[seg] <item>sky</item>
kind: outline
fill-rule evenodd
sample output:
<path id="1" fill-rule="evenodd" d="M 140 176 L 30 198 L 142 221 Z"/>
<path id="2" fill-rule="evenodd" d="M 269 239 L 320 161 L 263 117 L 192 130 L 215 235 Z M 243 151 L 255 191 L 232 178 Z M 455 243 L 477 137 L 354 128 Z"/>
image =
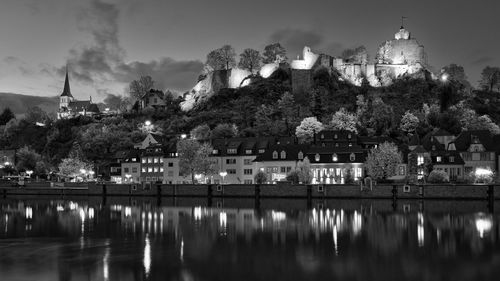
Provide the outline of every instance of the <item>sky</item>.
<path id="1" fill-rule="evenodd" d="M 392 38 L 401 25 L 401 17 L 406 16 L 405 27 L 425 48 L 429 63 L 435 71 L 451 63 L 462 64 L 471 83 L 476 85 L 484 66 L 500 66 L 500 16 L 500 1 L 496 0 L 321 0 L 97 0 L 0 0 L 0 92 L 45 96 L 59 95 L 62 91 L 66 65 L 69 71 L 72 93 L 78 99 L 102 100 L 108 94 L 127 95 L 129 82 L 143 75 L 151 75 L 156 82 L 156 89 L 184 92 L 195 85 L 208 52 L 225 44 L 231 44 L 239 55 L 244 48 L 253 48 L 261 51 L 269 43 L 279 42 L 287 48 L 289 58 L 295 58 L 307 44 L 314 52 L 338 55 L 345 49 L 365 45 L 372 60 L 379 45 Z"/>

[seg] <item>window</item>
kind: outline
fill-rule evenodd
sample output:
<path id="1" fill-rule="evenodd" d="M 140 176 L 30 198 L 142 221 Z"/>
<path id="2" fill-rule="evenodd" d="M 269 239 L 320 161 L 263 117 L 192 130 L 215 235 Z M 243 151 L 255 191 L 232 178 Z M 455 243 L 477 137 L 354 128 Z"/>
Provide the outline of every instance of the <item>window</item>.
<path id="1" fill-rule="evenodd" d="M 236 174 L 236 169 L 228 169 L 226 170 L 228 174 Z"/>
<path id="2" fill-rule="evenodd" d="M 231 149 L 227 149 L 227 153 L 230 154 L 236 154 L 237 153 L 237 149 L 233 148 L 229 148 Z"/>
<path id="3" fill-rule="evenodd" d="M 354 169 L 355 176 L 354 174 L 355 178 L 361 178 L 362 176 L 362 168 L 358 168 L 360 167 Z"/>
<path id="4" fill-rule="evenodd" d="M 282 173 L 286 173 L 286 167 L 280 167 L 280 172 Z"/>
<path id="5" fill-rule="evenodd" d="M 436 158 L 436 162 L 441 162 L 442 160 L 441 156 L 437 156 Z"/>
<path id="6" fill-rule="evenodd" d="M 153 160 L 154 163 L 158 163 L 158 158 L 156 157 L 154 157 Z"/>
<path id="7" fill-rule="evenodd" d="M 146 173 L 146 168 L 142 168 L 142 172 L 145 173 Z"/>
<path id="8" fill-rule="evenodd" d="M 137 161 L 137 158 L 132 158 L 132 161 L 135 162 Z"/>
<path id="9" fill-rule="evenodd" d="M 232 158 L 230 159 L 226 159 L 226 164 L 236 164 L 236 159 Z"/>
<path id="10" fill-rule="evenodd" d="M 280 154 L 281 158 L 282 159 L 286 159 L 286 153 L 283 149 L 283 151 L 281 151 L 281 156 Z"/>
<path id="11" fill-rule="evenodd" d="M 320 155 L 317 153 L 315 156 L 315 160 L 316 162 L 320 161 Z"/>
<path id="12" fill-rule="evenodd" d="M 173 167 L 173 162 L 168 162 L 168 167 Z"/>
<path id="13" fill-rule="evenodd" d="M 356 158 L 354 153 L 351 153 L 349 157 L 349 158 L 351 162 L 355 161 Z"/>
<path id="14" fill-rule="evenodd" d="M 348 137 L 349 140 L 350 138 L 351 140 L 352 136 L 349 132 Z"/>
<path id="15" fill-rule="evenodd" d="M 164 163 L 163 158 L 160 157 L 159 159 L 159 163 L 163 163 L 163 161 Z"/>
<path id="16" fill-rule="evenodd" d="M 472 161 L 478 161 L 482 158 L 480 158 L 480 153 L 472 153 Z"/>
<path id="17" fill-rule="evenodd" d="M 248 149 L 244 152 L 247 154 L 252 154 L 252 150 L 250 149 Z"/>
<path id="18" fill-rule="evenodd" d="M 324 136 L 324 134 L 321 134 L 320 138 L 322 139 L 326 138 Z"/>
<path id="19" fill-rule="evenodd" d="M 352 147 L 352 143 L 349 143 L 348 146 L 351 147 Z"/>
<path id="20" fill-rule="evenodd" d="M 254 182 L 250 179 L 245 179 L 244 182 L 244 184 L 251 184 Z"/>
<path id="21" fill-rule="evenodd" d="M 215 148 L 212 152 L 212 154 L 218 154 L 218 150 L 216 149 Z"/>
<path id="22" fill-rule="evenodd" d="M 265 149 L 259 149 L 258 153 L 259 152 L 261 154 L 265 152 Z"/>
<path id="23" fill-rule="evenodd" d="M 146 158 L 142 158 L 142 163 L 146 163 L 147 161 L 147 159 Z"/>
<path id="24" fill-rule="evenodd" d="M 339 143 L 335 143 L 335 147 L 339 147 Z"/>
<path id="25" fill-rule="evenodd" d="M 148 167 L 148 173 L 152 173 L 153 172 L 153 168 L 152 167 Z"/>
<path id="26" fill-rule="evenodd" d="M 337 154 L 334 153 L 332 156 L 332 160 L 333 162 L 337 162 L 338 161 L 338 157 Z"/>
<path id="27" fill-rule="evenodd" d="M 151 177 L 146 177 L 146 181 L 151 181 Z"/>
<path id="28" fill-rule="evenodd" d="M 432 150 L 435 151 L 436 149 L 435 145 L 432 145 Z"/>
<path id="29" fill-rule="evenodd" d="M 274 159 L 278 159 L 278 152 L 276 151 L 274 151 L 272 155 L 273 160 Z"/>
<path id="30" fill-rule="evenodd" d="M 153 158 L 149 157 L 148 158 L 148 163 L 152 163 L 153 162 Z"/>
<path id="31" fill-rule="evenodd" d="M 157 180 L 157 177 L 153 177 L 150 179 L 154 182 L 158 181 Z"/>
<path id="32" fill-rule="evenodd" d="M 244 159 L 244 165 L 251 165 L 252 163 L 252 159 Z"/>
<path id="33" fill-rule="evenodd" d="M 417 160 L 417 165 L 419 166 L 423 164 L 424 163 L 424 159 L 423 155 L 418 155 Z"/>
<path id="34" fill-rule="evenodd" d="M 279 167 L 272 167 L 272 172 L 274 173 L 278 173 L 279 169 Z"/>
<path id="35" fill-rule="evenodd" d="M 137 167 L 132 167 L 132 173 L 137 173 Z"/>
<path id="36" fill-rule="evenodd" d="M 129 168 L 127 167 L 125 167 L 124 170 L 125 173 L 129 173 Z"/>
<path id="37" fill-rule="evenodd" d="M 298 159 L 301 160 L 304 158 L 303 153 L 302 151 L 299 151 L 298 155 Z"/>
<path id="38" fill-rule="evenodd" d="M 157 173 L 158 171 L 158 167 L 154 167 L 153 169 L 154 173 Z"/>
<path id="39" fill-rule="evenodd" d="M 254 170 L 250 169 L 244 169 L 244 175 L 252 175 L 253 172 L 252 171 Z"/>
<path id="40" fill-rule="evenodd" d="M 159 168 L 159 169 L 162 174 L 164 172 L 164 168 L 162 167 Z"/>
<path id="41" fill-rule="evenodd" d="M 336 133 L 334 136 L 334 139 L 338 139 L 338 135 Z"/>

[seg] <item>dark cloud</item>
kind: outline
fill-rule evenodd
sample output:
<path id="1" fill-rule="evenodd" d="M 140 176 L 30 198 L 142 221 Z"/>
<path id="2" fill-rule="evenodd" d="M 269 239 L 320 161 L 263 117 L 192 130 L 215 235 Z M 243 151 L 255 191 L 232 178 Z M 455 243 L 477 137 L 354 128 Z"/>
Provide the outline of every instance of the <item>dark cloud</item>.
<path id="1" fill-rule="evenodd" d="M 337 55 L 343 50 L 343 44 L 336 42 L 330 42 L 321 34 L 315 31 L 289 28 L 278 30 L 271 34 L 267 43 L 273 43 L 278 42 L 287 49 L 288 57 L 293 60 L 297 55 L 301 55 L 303 50 L 304 46 L 308 46 L 315 52 L 328 53 L 326 54 Z"/>
<path id="2" fill-rule="evenodd" d="M 89 9 L 81 11 L 78 17 L 80 29 L 90 33 L 93 37 L 92 45 L 71 49 L 67 62 L 72 78 L 79 81 L 90 84 L 100 84 L 110 81 L 128 83 L 142 75 L 151 75 L 156 82 L 156 87 L 160 89 L 172 89 L 182 91 L 189 89 L 193 85 L 203 66 L 200 61 L 178 61 L 171 58 L 164 58 L 147 62 L 126 62 L 126 54 L 119 41 L 118 34 L 119 30 L 118 26 L 119 10 L 115 4 L 105 3 L 98 0 L 93 0 Z M 66 70 L 66 65 L 57 69 L 58 75 L 63 75 Z M 105 95 L 109 93 L 100 87 L 95 91 L 101 95 Z"/>
<path id="3" fill-rule="evenodd" d="M 474 65 L 483 65 L 494 61 L 494 58 L 488 56 L 484 56 L 479 58 L 478 58 L 472 61 L 471 64 Z"/>

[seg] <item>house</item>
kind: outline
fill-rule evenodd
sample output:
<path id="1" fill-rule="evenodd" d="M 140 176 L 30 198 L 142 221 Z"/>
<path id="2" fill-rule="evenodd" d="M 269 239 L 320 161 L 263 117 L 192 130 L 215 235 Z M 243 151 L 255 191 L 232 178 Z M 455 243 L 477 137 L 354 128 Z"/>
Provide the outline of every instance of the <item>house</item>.
<path id="1" fill-rule="evenodd" d="M 464 180 L 464 165 L 465 163 L 461 156 L 459 152 L 455 151 L 431 151 L 430 155 L 433 167 L 433 170 L 443 171 L 449 175 L 450 181 Z"/>
<path id="2" fill-rule="evenodd" d="M 9 149 L 7 150 L 0 150 L 0 166 L 15 166 L 16 164 L 16 150 L 14 149 Z"/>
<path id="3" fill-rule="evenodd" d="M 307 151 L 306 155 L 311 163 L 311 169 L 313 173 L 313 178 L 312 183 L 337 184 L 344 184 L 350 175 L 351 179 L 358 180 L 364 176 L 364 162 L 366 161 L 367 153 L 360 146 L 352 144 L 351 146 L 345 147 L 318 147 L 310 147 Z"/>
<path id="4" fill-rule="evenodd" d="M 133 151 L 129 152 L 127 156 L 123 160 L 121 163 L 121 175 L 123 183 L 141 183 L 141 162 L 140 153 L 137 149 Z"/>
<path id="5" fill-rule="evenodd" d="M 151 89 L 151 90 L 145 93 L 140 99 L 140 107 L 141 109 L 150 108 L 158 109 L 159 108 L 163 108 L 166 106 L 165 97 L 164 93 L 162 91 Z"/>
<path id="6" fill-rule="evenodd" d="M 68 74 L 67 70 L 65 80 L 63 92 L 61 93 L 60 98 L 59 109 L 57 113 L 57 119 L 65 119 L 72 118 L 80 116 L 87 116 L 92 117 L 100 114 L 100 111 L 97 105 L 92 102 L 92 97 L 87 101 L 80 101 L 75 99 L 71 93 Z"/>
<path id="7" fill-rule="evenodd" d="M 457 136 L 455 140 L 449 143 L 448 150 L 454 151 L 458 151 L 464 162 L 464 175 L 466 176 L 476 172 L 479 169 L 491 169 L 492 171 L 496 171 L 496 156 L 497 146 L 494 136 L 487 130 L 479 130 L 475 131 L 464 131 Z"/>
<path id="8" fill-rule="evenodd" d="M 263 153 L 258 155 L 254 161 L 256 165 L 255 170 L 266 173 L 268 181 L 271 182 L 284 181 L 289 173 L 297 168 L 298 162 L 303 160 L 306 155 L 305 153 L 308 147 L 307 145 L 289 144 L 279 144 L 271 146 Z"/>
<path id="9" fill-rule="evenodd" d="M 142 152 L 141 157 L 141 172 L 140 181 L 150 183 L 163 182 L 164 164 L 164 150 L 163 145 L 159 144 L 154 144 L 149 146 Z"/>
<path id="10" fill-rule="evenodd" d="M 166 137 L 160 134 L 156 133 L 148 133 L 148 134 L 144 139 L 144 140 L 138 143 L 134 144 L 134 148 L 137 149 L 141 149 L 143 150 L 152 145 L 157 145 L 166 143 L 167 141 Z"/>

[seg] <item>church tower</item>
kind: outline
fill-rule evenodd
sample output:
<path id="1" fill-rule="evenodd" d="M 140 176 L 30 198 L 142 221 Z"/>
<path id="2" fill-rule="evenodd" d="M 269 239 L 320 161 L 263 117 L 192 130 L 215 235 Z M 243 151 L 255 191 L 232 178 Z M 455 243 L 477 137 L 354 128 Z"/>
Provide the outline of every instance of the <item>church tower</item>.
<path id="1" fill-rule="evenodd" d="M 64 107 L 67 108 L 70 102 L 72 102 L 74 99 L 71 93 L 69 82 L 68 72 L 66 68 L 66 73 L 64 87 L 63 91 L 60 96 L 60 103 L 59 107 L 60 109 Z"/>

